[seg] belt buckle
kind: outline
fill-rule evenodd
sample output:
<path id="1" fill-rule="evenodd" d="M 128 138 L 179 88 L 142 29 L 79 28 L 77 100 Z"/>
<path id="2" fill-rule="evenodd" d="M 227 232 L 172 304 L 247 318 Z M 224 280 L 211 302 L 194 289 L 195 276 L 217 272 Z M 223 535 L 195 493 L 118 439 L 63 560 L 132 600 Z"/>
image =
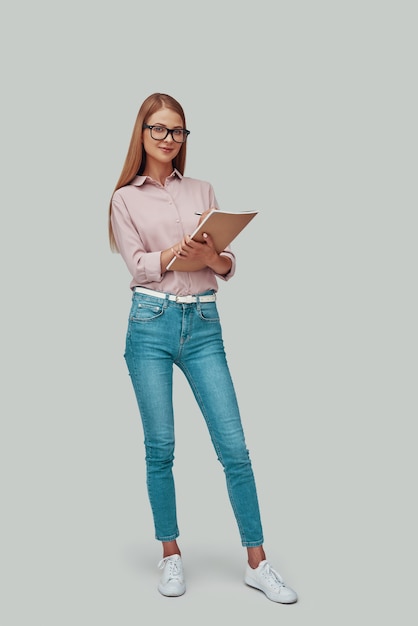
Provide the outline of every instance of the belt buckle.
<path id="1" fill-rule="evenodd" d="M 176 296 L 176 302 L 183 303 L 192 303 L 195 301 L 195 297 L 192 295 L 189 295 L 185 296 Z"/>

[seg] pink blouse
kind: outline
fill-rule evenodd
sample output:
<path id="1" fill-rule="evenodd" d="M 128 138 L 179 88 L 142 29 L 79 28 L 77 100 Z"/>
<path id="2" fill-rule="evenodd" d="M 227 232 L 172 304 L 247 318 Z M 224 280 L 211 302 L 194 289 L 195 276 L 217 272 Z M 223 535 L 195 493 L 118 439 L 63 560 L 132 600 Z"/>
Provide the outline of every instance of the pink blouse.
<path id="1" fill-rule="evenodd" d="M 233 263 L 230 272 L 225 276 L 218 275 L 208 268 L 192 272 L 168 271 L 162 274 L 160 260 L 161 251 L 169 248 L 195 229 L 199 219 L 194 212 L 202 212 L 214 206 L 219 209 L 211 183 L 183 176 L 175 169 L 163 185 L 146 176 L 136 176 L 131 183 L 117 190 L 112 199 L 111 221 L 116 243 L 132 277 L 130 287 L 140 286 L 177 295 L 199 294 L 211 289 L 218 291 L 217 277 L 228 281 L 235 273 L 235 257 L 229 246 L 221 254 L 230 257 Z"/>

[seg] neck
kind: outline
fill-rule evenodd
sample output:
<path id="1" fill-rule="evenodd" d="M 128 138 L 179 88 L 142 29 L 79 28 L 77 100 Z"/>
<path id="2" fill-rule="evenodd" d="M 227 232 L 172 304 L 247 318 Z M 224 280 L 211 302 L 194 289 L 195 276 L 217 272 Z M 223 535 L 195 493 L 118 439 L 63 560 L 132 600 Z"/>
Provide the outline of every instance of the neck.
<path id="1" fill-rule="evenodd" d="M 164 166 L 152 164 L 147 165 L 144 170 L 143 175 L 148 176 L 154 180 L 160 182 L 163 186 L 167 177 L 170 176 L 173 171 L 173 168 L 171 164 Z"/>

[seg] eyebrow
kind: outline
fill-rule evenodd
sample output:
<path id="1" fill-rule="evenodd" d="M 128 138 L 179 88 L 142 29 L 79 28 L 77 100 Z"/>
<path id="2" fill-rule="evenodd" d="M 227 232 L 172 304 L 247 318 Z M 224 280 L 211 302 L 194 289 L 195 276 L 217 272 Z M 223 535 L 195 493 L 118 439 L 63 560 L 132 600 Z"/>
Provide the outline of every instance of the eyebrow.
<path id="1" fill-rule="evenodd" d="M 157 122 L 155 122 L 152 124 L 150 125 L 156 126 L 160 126 L 165 128 L 169 128 L 168 127 L 166 124 Z M 181 125 L 176 125 L 178 126 L 174 126 L 173 129 L 181 129 L 185 128 Z"/>

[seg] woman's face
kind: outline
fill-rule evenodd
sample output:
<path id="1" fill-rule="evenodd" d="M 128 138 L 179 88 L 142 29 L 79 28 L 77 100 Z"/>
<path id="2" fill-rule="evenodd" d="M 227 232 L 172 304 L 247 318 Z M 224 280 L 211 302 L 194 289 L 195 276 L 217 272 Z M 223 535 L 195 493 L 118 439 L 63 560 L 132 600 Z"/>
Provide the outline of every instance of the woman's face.
<path id="1" fill-rule="evenodd" d="M 177 156 L 181 148 L 182 144 L 174 141 L 172 136 L 169 132 L 164 139 L 153 139 L 151 136 L 151 130 L 146 127 L 143 131 L 143 143 L 145 151 L 147 155 L 147 164 L 150 165 L 150 161 L 163 165 L 171 164 L 172 160 Z M 181 116 L 177 113 L 167 108 L 163 108 L 152 114 L 145 123 L 152 126 L 161 127 L 171 129 L 184 128 Z"/>

